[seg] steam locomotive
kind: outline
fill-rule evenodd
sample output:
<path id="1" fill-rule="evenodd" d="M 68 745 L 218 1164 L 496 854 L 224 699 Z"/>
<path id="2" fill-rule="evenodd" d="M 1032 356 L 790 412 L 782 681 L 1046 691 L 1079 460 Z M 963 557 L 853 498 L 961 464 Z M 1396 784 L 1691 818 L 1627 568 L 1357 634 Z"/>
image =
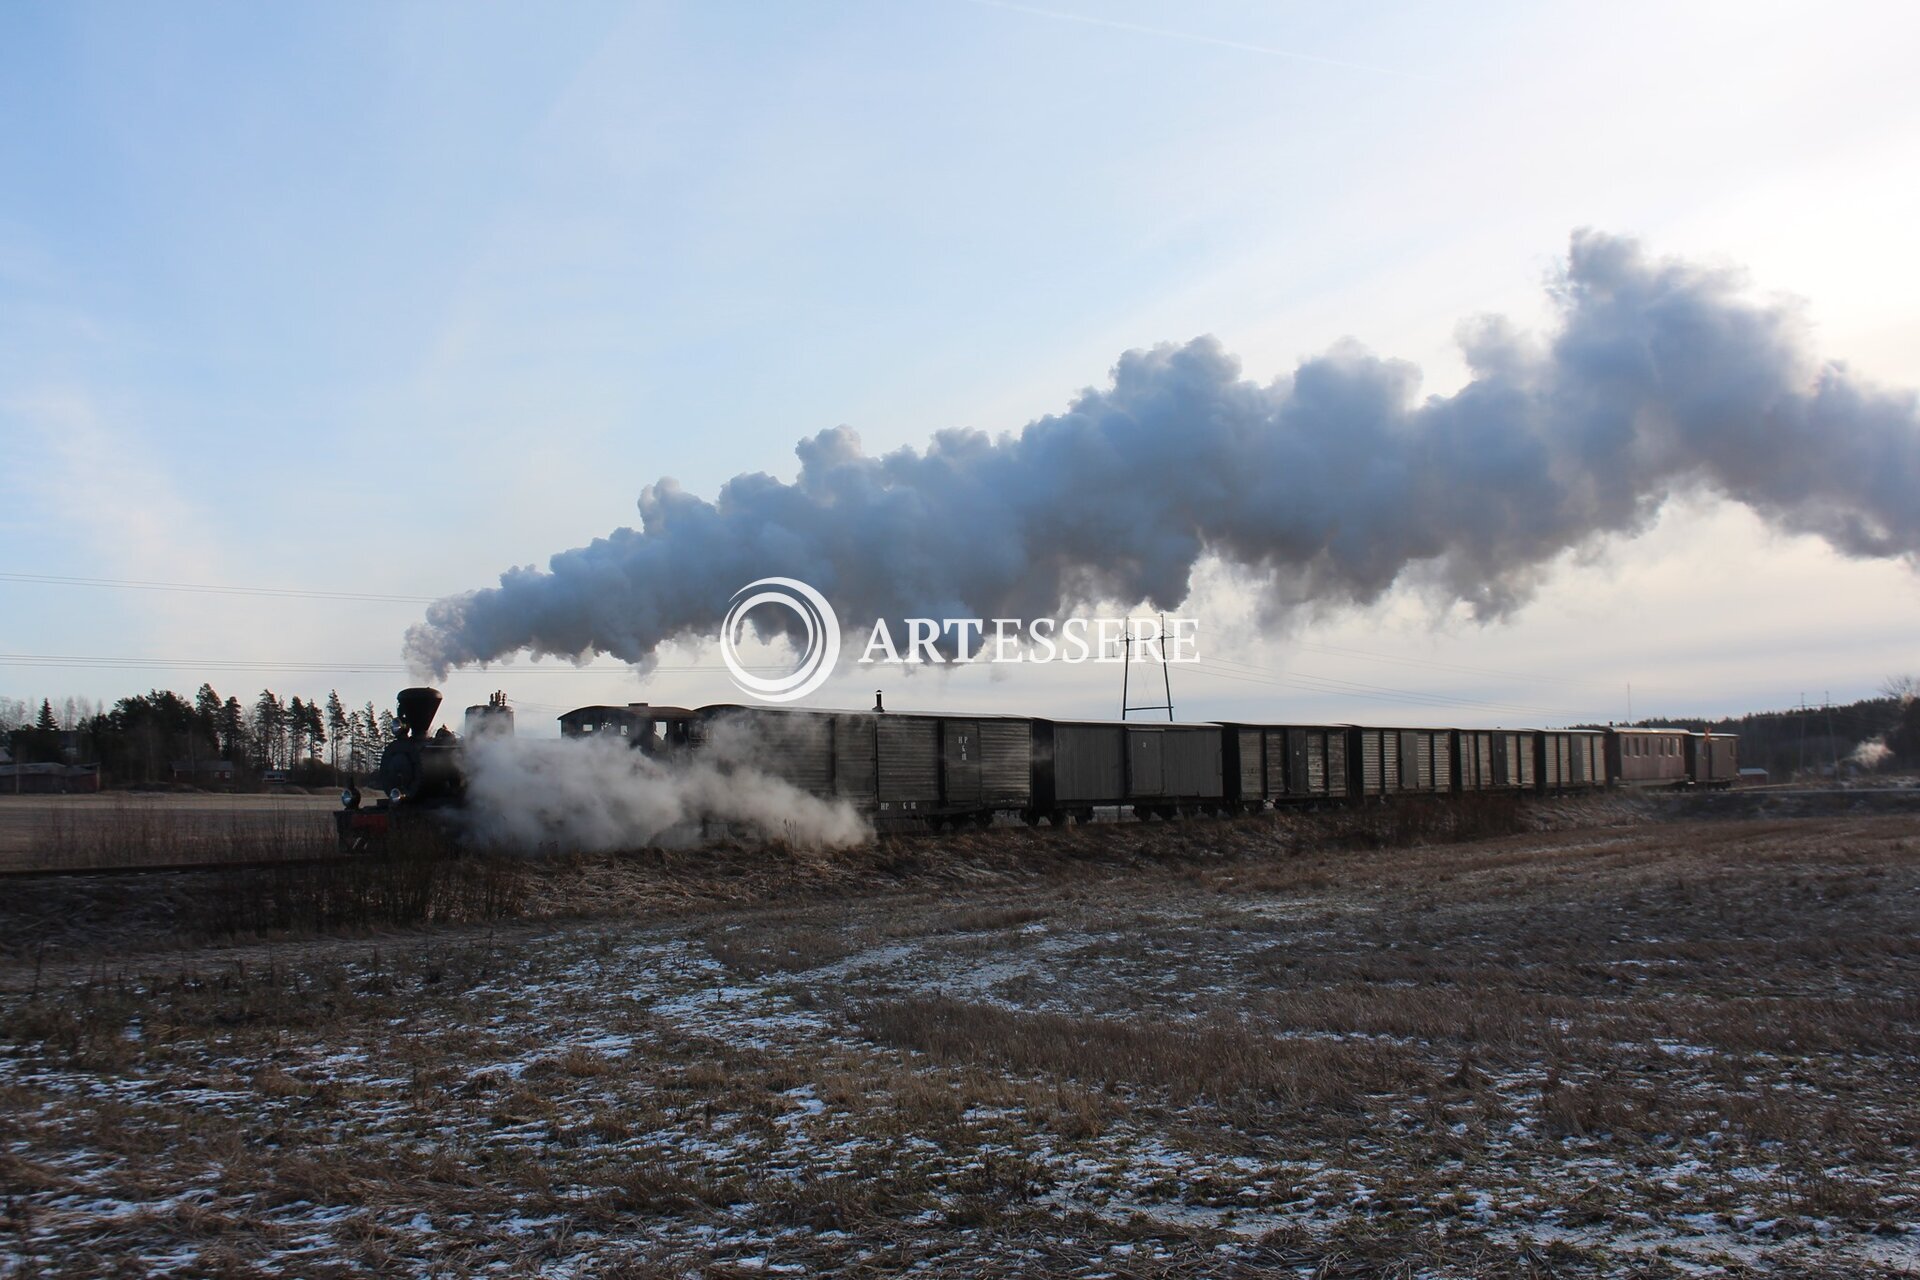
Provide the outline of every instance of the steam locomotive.
<path id="1" fill-rule="evenodd" d="M 1003 816 L 1058 825 L 1115 810 L 1143 818 L 1242 813 L 1292 805 L 1353 804 L 1412 795 L 1455 796 L 1473 793 L 1558 794 L 1621 787 L 1728 788 L 1738 777 L 1737 737 L 1671 728 L 1524 730 L 1241 723 L 1150 723 L 887 712 L 878 699 L 872 711 L 835 711 L 721 704 L 694 709 L 643 704 L 580 707 L 559 717 L 563 738 L 615 737 L 629 747 L 667 760 L 701 754 L 777 777 L 812 795 L 849 802 L 883 831 L 988 826 Z M 459 805 L 462 786 L 459 741 L 448 729 L 429 734 L 441 698 L 433 689 L 413 688 L 399 694 L 399 733 L 365 783 L 378 797 L 369 809 L 350 785 L 338 820 L 343 844 L 362 849 L 399 823 Z M 487 705 L 467 708 L 467 734 L 511 731 L 511 711 L 498 693 Z"/>
<path id="2" fill-rule="evenodd" d="M 397 696 L 394 738 L 384 749 L 375 769 L 363 781 L 374 797 L 370 807 L 361 786 L 349 779 L 334 819 L 342 848 L 364 850 L 392 835 L 394 828 L 458 806 L 464 793 L 460 739 L 443 725 L 436 733 L 432 726 L 443 700 L 439 691 L 425 687 L 403 688 Z M 468 733 L 511 730 L 512 714 L 503 693 L 495 693 L 485 705 L 467 708 Z"/>

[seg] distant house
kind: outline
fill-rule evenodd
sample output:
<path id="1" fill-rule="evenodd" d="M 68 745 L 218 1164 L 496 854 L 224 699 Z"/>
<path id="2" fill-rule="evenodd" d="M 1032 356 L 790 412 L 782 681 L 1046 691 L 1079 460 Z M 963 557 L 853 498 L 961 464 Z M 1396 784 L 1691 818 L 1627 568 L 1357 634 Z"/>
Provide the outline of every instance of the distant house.
<path id="1" fill-rule="evenodd" d="M 100 774 L 98 764 L 83 765 L 52 763 L 9 764 L 0 765 L 0 794 L 72 794 L 100 791 Z"/>
<path id="2" fill-rule="evenodd" d="M 235 765 L 229 760 L 216 758 L 201 760 L 173 760 L 170 765 L 170 776 L 173 781 L 232 781 L 235 775 Z"/>
<path id="3" fill-rule="evenodd" d="M 1738 770 L 1738 786 L 1763 786 L 1769 784 L 1770 776 L 1766 769 L 1755 767 L 1745 767 Z"/>

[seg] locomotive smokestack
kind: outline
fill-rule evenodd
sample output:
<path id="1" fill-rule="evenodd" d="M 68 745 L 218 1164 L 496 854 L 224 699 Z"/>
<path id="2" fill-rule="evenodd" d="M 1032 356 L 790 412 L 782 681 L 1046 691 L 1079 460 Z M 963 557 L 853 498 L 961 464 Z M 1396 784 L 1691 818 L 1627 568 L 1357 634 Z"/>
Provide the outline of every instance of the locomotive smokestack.
<path id="1" fill-rule="evenodd" d="M 443 696 L 436 689 L 428 687 L 413 687 L 401 690 L 397 696 L 397 716 L 407 726 L 412 737 L 424 740 L 429 733 Z"/>
<path id="2" fill-rule="evenodd" d="M 717 634 L 734 587 L 772 574 L 794 576 L 825 594 L 851 633 L 913 617 L 1042 618 L 1097 604 L 1178 608 L 1207 559 L 1233 570 L 1273 618 L 1306 607 L 1371 604 L 1397 588 L 1416 588 L 1438 607 L 1463 601 L 1480 620 L 1500 619 L 1525 603 L 1563 554 L 1647 528 L 1670 497 L 1701 494 L 1744 505 L 1779 531 L 1817 535 L 1845 556 L 1920 559 L 1920 403 L 1813 354 L 1804 315 L 1795 306 L 1753 295 L 1733 272 L 1652 257 L 1631 240 L 1580 231 L 1551 290 L 1558 323 L 1540 336 L 1482 317 L 1460 330 L 1469 379 L 1451 394 L 1420 395 L 1418 368 L 1342 341 L 1278 378 L 1252 380 L 1214 337 L 1124 352 L 1109 381 L 1016 431 L 940 430 L 926 446 L 873 454 L 844 426 L 802 440 L 796 478 L 736 475 L 709 501 L 665 479 L 641 491 L 640 522 L 532 567 L 509 569 L 496 586 L 438 600 L 405 640 L 414 669 L 438 673 L 523 650 L 575 660 L 599 651 L 644 666 L 669 639 Z M 789 639 L 806 639 L 801 619 L 789 618 Z"/>
<path id="3" fill-rule="evenodd" d="M 885 708 L 883 702 L 883 696 L 882 691 L 876 689 L 874 707 L 873 709 L 875 713 L 885 713 Z"/>

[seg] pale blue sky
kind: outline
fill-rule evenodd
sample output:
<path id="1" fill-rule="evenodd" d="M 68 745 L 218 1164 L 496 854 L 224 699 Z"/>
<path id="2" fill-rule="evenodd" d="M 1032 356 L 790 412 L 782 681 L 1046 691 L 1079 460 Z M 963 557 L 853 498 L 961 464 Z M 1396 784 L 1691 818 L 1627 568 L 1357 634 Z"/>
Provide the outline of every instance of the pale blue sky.
<path id="1" fill-rule="evenodd" d="M 1011 430 L 1102 378 L 1121 349 L 1213 332 L 1263 381 L 1345 336 L 1423 365 L 1432 391 L 1459 377 L 1454 325 L 1485 310 L 1541 321 L 1541 283 L 1576 225 L 1641 236 L 1657 251 L 1745 264 L 1759 288 L 1805 297 L 1823 349 L 1894 385 L 1920 386 L 1920 107 L 1910 64 L 1920 22 L 1901 5 L 1464 5 L 844 3 L 0 6 L 0 530 L 8 572 L 429 597 L 470 587 L 631 521 L 639 487 L 667 474 L 703 494 L 742 469 L 791 475 L 796 439 L 845 422 L 876 450 L 956 425 Z M 1270 715 L 1514 721 L 1509 704 L 1604 718 L 1633 679 L 1638 709 L 1729 711 L 1790 701 L 1807 687 L 1858 697 L 1891 670 L 1919 668 L 1920 588 L 1902 566 L 1846 564 L 1816 545 L 1768 536 L 1739 513 L 1701 509 L 1578 569 L 1504 627 L 1440 626 L 1414 602 L 1318 624 L 1292 641 L 1232 631 L 1233 601 L 1211 601 L 1225 654 L 1267 668 L 1476 699 L 1457 714 L 1270 685 L 1193 682 L 1184 712 L 1221 715 L 1249 695 Z M 66 587 L 0 580 L 0 652 L 177 660 L 177 669 L 0 665 L 0 694 L 103 696 L 202 679 L 201 660 L 310 663 L 311 672 L 206 671 L 222 690 L 388 697 L 399 641 L 419 605 Z M 457 702 L 501 683 L 528 704 L 731 699 L 724 675 L 663 675 L 457 676 Z M 909 701 L 1098 711 L 1114 700 L 1106 672 L 897 683 Z M 1681 620 L 1671 654 L 1581 652 L 1587 685 L 1543 692 L 1581 618 Z M 1828 610 L 1816 627 L 1787 593 L 1798 583 Z M 834 686 L 844 702 L 867 699 L 858 672 Z"/>

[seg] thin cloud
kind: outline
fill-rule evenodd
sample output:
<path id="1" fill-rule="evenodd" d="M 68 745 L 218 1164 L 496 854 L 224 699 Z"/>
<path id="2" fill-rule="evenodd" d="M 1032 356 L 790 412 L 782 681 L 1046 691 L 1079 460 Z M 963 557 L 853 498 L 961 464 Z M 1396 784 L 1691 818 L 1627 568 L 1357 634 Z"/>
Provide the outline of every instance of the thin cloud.
<path id="1" fill-rule="evenodd" d="M 1438 79 L 1428 75 L 1375 65 L 1325 57 L 1265 45 L 1075 13 L 1065 12 L 999 0 L 967 0 L 968 3 L 1053 19 L 1265 55 L 1303 63 L 1436 83 L 1441 83 Z"/>

